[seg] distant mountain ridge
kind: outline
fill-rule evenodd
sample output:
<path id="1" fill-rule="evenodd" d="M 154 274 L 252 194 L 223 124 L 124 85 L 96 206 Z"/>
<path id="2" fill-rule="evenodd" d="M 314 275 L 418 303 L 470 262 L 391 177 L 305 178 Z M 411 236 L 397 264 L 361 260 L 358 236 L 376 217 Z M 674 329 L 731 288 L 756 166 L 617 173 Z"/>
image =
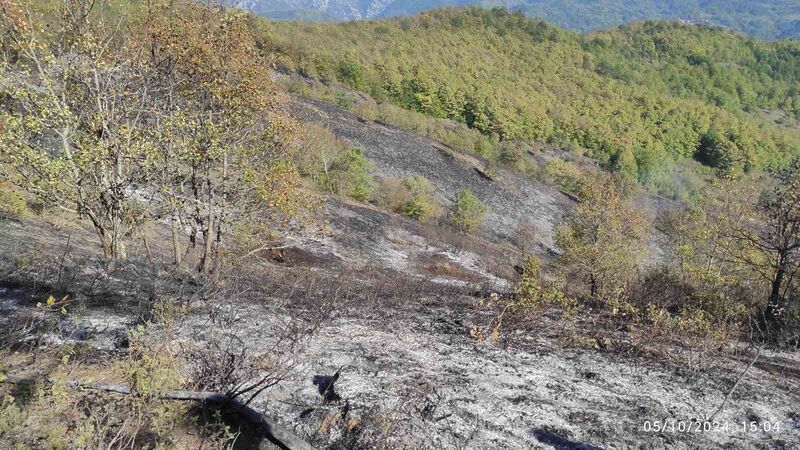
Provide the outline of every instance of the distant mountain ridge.
<path id="1" fill-rule="evenodd" d="M 772 39 L 800 36 L 800 1 L 794 0 L 571 0 L 247 0 L 244 6 L 256 13 L 270 18 L 317 21 L 366 19 L 410 15 L 433 8 L 474 5 L 488 7 L 502 6 L 573 30 L 585 32 L 648 19 L 666 19 L 717 25 L 758 37 Z"/>

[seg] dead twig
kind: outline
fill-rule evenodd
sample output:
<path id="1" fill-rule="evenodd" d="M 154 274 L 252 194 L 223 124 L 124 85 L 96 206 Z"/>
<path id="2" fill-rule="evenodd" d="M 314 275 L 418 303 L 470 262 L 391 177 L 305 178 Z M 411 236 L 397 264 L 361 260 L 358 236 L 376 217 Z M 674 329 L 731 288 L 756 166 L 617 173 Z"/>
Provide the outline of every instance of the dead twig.
<path id="1" fill-rule="evenodd" d="M 758 349 L 755 355 L 743 372 L 740 375 L 734 384 L 725 397 L 723 401 L 719 406 L 709 417 L 707 421 L 711 421 L 722 411 L 724 407 L 727 403 L 735 390 L 738 386 L 746 374 L 752 367 L 755 364 L 759 357 L 763 347 L 763 343 Z"/>

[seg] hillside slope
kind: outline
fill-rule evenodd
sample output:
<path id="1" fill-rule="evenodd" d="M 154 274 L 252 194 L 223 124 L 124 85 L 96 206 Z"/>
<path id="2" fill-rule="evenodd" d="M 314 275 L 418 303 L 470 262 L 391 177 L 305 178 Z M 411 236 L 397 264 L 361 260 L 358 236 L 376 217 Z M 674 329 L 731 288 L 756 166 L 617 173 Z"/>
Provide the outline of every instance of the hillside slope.
<path id="1" fill-rule="evenodd" d="M 727 429 L 700 433 L 651 431 L 653 424 L 692 423 L 719 406 L 752 359 L 753 350 L 736 343 L 707 353 L 659 342 L 670 362 L 623 356 L 580 334 L 598 325 L 588 321 L 567 325 L 546 314 L 527 332 L 498 341 L 477 339 L 474 330 L 491 322 L 493 316 L 474 287 L 507 290 L 515 275 L 512 264 L 516 251 L 509 237 L 515 221 L 531 217 L 541 229 L 535 238 L 540 252 L 547 254 L 552 224 L 572 201 L 554 189 L 501 169 L 499 181 L 490 181 L 475 172 L 482 161 L 449 154 L 442 145 L 421 136 L 368 121 L 321 102 L 297 98 L 290 109 L 305 123 L 322 123 L 339 136 L 363 147 L 378 177 L 425 173 L 435 183 L 440 201 L 447 202 L 455 189 L 467 185 L 489 204 L 491 225 L 478 237 L 455 236 L 438 227 L 335 199 L 328 200 L 325 215 L 331 226 L 330 236 L 251 256 L 244 263 L 256 281 L 225 292 L 218 304 L 205 298 L 187 302 L 168 333 L 156 327 L 155 338 L 175 348 L 213 348 L 222 322 L 238 346 L 253 354 L 274 352 L 282 329 L 303 308 L 343 291 L 337 310 L 313 335 L 297 344 L 301 348 L 280 382 L 254 401 L 253 407 L 320 448 L 416 448 L 589 449 L 612 448 L 790 448 L 800 440 L 797 411 L 800 364 L 796 353 L 765 349 L 716 419 Z M 36 338 L 44 350 L 67 344 L 81 349 L 80 362 L 108 359 L 128 351 L 129 329 L 137 327 L 152 295 L 149 284 L 155 274 L 145 260 L 169 257 L 164 228 L 155 227 L 151 249 L 132 244 L 130 258 L 105 273 L 92 234 L 84 222 L 54 218 L 0 222 L 0 327 L 32 312 L 44 293 L 65 288 L 70 294 L 69 312 Z M 322 401 L 311 379 L 339 371 L 336 402 Z M 192 290 L 198 280 L 157 279 L 159 292 Z M 245 428 L 236 443 L 243 448 L 275 448 L 265 442 L 251 442 Z M 9 360 L 4 370 L 31 370 Z M 616 331 L 614 341 L 625 342 L 632 334 Z M 758 432 L 746 431 L 742 423 L 758 422 Z"/>
<path id="2" fill-rule="evenodd" d="M 254 26 L 262 31 L 264 44 L 277 53 L 277 65 L 327 83 L 340 82 L 380 100 L 435 117 L 450 118 L 501 140 L 537 140 L 584 148 L 609 169 L 620 171 L 654 187 L 667 184 L 673 161 L 693 157 L 731 175 L 784 162 L 800 152 L 800 137 L 795 124 L 800 110 L 800 43 L 768 43 L 709 28 L 665 23 L 644 23 L 582 37 L 542 22 L 501 11 L 467 10 L 438 10 L 399 20 L 310 25 L 286 22 L 254 21 Z M 760 111 L 776 112 L 777 122 L 766 118 Z"/>
<path id="3" fill-rule="evenodd" d="M 536 228 L 538 242 L 546 250 L 553 252 L 553 229 L 573 201 L 557 190 L 514 171 L 502 169 L 491 179 L 484 174 L 485 160 L 459 154 L 439 143 L 412 133 L 377 123 L 361 120 L 357 116 L 325 103 L 307 99 L 297 98 L 293 105 L 293 113 L 307 123 L 321 123 L 340 138 L 363 149 L 365 155 L 373 165 L 373 173 L 381 178 L 389 177 L 400 178 L 416 175 L 422 175 L 434 184 L 439 202 L 446 208 L 451 205 L 458 191 L 469 188 L 489 207 L 481 233 L 487 238 L 500 243 L 508 242 L 516 238 L 515 232 L 525 223 Z"/>
<path id="4" fill-rule="evenodd" d="M 16 0 L 0 11 L 0 234 L 0 448 L 408 449 L 793 448 L 800 442 L 800 303 L 793 293 L 800 292 L 800 161 L 764 180 L 758 170 L 795 156 L 796 123 L 787 117 L 798 75 L 794 43 L 767 44 L 704 28 L 648 23 L 585 38 L 502 10 L 437 11 L 413 19 L 319 27 L 269 23 L 236 9 L 188 0 L 140 2 L 78 0 L 48 5 L 37 17 Z M 677 166 L 673 184 L 712 181 L 715 172 L 728 178 L 744 177 L 697 189 L 691 203 L 668 199 L 638 187 Z"/>

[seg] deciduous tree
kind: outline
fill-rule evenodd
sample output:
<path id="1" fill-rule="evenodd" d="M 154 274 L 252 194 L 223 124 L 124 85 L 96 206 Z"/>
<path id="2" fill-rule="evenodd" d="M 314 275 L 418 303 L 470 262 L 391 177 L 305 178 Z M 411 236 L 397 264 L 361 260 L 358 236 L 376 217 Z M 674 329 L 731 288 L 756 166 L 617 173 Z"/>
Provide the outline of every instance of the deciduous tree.
<path id="1" fill-rule="evenodd" d="M 568 271 L 586 281 L 592 298 L 601 300 L 619 295 L 648 252 L 646 241 L 648 225 L 643 212 L 627 204 L 620 192 L 614 177 L 601 176 L 596 179 L 582 182 L 579 188 L 579 195 L 582 200 L 570 211 L 556 231 L 556 242 L 562 251 L 561 259 Z"/>
<path id="2" fill-rule="evenodd" d="M 12 178 L 47 202 L 89 219 L 99 238 L 106 258 L 121 258 L 125 256 L 124 239 L 131 235 L 145 217 L 140 204 L 148 195 L 145 190 L 152 149 L 142 137 L 141 130 L 151 104 L 151 72 L 139 65 L 135 54 L 124 50 L 128 44 L 122 17 L 110 22 L 96 20 L 107 4 L 77 0 L 63 3 L 53 14 L 58 18 L 45 28 L 32 11 L 12 2 L 5 1 L 0 15 L 4 29 L 4 58 L 0 63 L 0 96 L 3 106 L 0 116 L 0 159 L 13 171 Z"/>
<path id="3" fill-rule="evenodd" d="M 772 173 L 771 187 L 765 190 L 754 209 L 754 214 L 740 230 L 737 237 L 750 247 L 750 251 L 740 254 L 739 258 L 767 282 L 767 306 L 765 310 L 766 324 L 770 333 L 782 331 L 786 323 L 789 302 L 798 297 L 791 291 L 796 282 L 795 278 L 800 271 L 800 161 L 796 160 L 787 167 Z"/>
<path id="4" fill-rule="evenodd" d="M 158 119 L 162 126 L 154 130 L 153 141 L 157 143 L 163 161 L 161 194 L 166 203 L 173 229 L 188 231 L 187 252 L 191 252 L 201 241 L 199 271 L 212 271 L 225 238 L 236 222 L 264 219 L 268 211 L 297 212 L 301 200 L 295 196 L 299 191 L 299 175 L 287 156 L 292 150 L 297 124 L 279 112 L 279 94 L 266 69 L 269 61 L 256 45 L 244 11 L 226 8 L 221 4 L 198 5 L 190 1 L 152 2 L 140 36 L 151 57 L 151 66 L 158 69 L 162 91 L 167 92 L 159 106 Z M 182 259 L 176 246 L 175 257 L 179 265 Z"/>

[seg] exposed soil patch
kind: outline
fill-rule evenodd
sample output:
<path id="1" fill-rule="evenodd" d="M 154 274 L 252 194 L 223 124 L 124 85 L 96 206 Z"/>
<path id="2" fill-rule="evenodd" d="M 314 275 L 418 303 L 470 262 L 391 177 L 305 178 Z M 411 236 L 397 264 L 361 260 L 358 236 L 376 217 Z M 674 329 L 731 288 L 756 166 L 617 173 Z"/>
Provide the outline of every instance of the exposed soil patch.
<path id="1" fill-rule="evenodd" d="M 434 278 L 443 277 L 449 279 L 462 281 L 475 284 L 480 283 L 484 279 L 480 274 L 466 270 L 463 266 L 455 262 L 442 253 L 428 254 L 418 255 L 415 259 L 415 263 L 421 273 L 426 274 Z"/>
<path id="2" fill-rule="evenodd" d="M 264 259 L 280 265 L 295 267 L 315 267 L 319 268 L 326 267 L 335 267 L 340 263 L 341 259 L 332 253 L 315 253 L 305 249 L 296 247 L 287 247 L 289 248 L 272 249 L 268 249 L 258 252 L 258 256 Z"/>

